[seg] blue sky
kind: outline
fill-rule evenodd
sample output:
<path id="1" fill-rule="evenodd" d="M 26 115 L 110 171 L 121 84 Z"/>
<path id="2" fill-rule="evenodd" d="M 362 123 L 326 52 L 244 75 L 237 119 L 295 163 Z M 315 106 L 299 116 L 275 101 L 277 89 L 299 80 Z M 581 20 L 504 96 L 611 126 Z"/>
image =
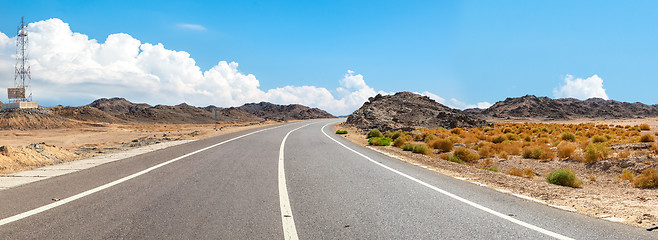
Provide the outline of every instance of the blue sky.
<path id="1" fill-rule="evenodd" d="M 490 103 L 527 94 L 554 97 L 570 97 L 554 91 L 566 84 L 565 79 L 587 79 L 595 75 L 602 80 L 602 88 L 610 99 L 657 104 L 658 72 L 658 2 L 652 1 L 325 1 L 11 1 L 1 0 L 0 31 L 10 38 L 15 36 L 16 25 L 23 14 L 30 23 L 55 18 L 69 25 L 72 32 L 84 34 L 102 44 L 110 34 L 124 33 L 141 42 L 155 45 L 161 43 L 165 49 L 187 52 L 202 72 L 211 69 L 221 61 L 240 63 L 237 70 L 245 75 L 253 74 L 263 91 L 288 86 L 312 86 L 326 89 L 337 97 L 337 88 L 341 79 L 359 75 L 374 92 L 430 92 L 454 107 L 462 106 L 445 99 L 454 99 L 469 105 L 485 102 Z M 91 96 L 73 101 L 60 98 L 47 98 L 40 101 L 55 104 L 58 100 L 71 105 L 84 105 Z M 142 99 L 156 105 L 158 100 Z"/>

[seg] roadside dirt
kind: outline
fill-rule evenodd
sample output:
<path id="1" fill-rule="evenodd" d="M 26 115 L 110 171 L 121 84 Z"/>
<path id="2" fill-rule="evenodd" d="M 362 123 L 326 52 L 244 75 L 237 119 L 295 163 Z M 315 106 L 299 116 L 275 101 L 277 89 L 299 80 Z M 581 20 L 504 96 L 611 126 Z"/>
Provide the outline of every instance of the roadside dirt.
<path id="1" fill-rule="evenodd" d="M 266 121 L 264 122 L 229 123 L 216 124 L 162 124 L 134 125 L 118 124 L 99 124 L 95 126 L 49 129 L 21 130 L 0 130 L 0 174 L 7 174 L 54 164 L 123 151 L 138 147 L 170 141 L 197 139 L 202 139 L 254 128 L 264 126 L 273 125 L 281 122 Z"/>
<path id="2" fill-rule="evenodd" d="M 620 181 L 620 169 L 613 168 L 603 171 L 600 167 L 571 160 L 564 160 L 543 161 L 532 159 L 525 159 L 518 155 L 510 155 L 510 159 L 503 159 L 496 157 L 481 159 L 469 165 L 450 162 L 437 157 L 439 153 L 436 149 L 430 156 L 412 153 L 393 146 L 376 146 L 375 149 L 397 156 L 410 163 L 423 166 L 442 174 L 466 179 L 467 181 L 481 183 L 491 188 L 531 197 L 552 205 L 560 206 L 564 209 L 595 217 L 619 222 L 644 228 L 652 228 L 658 226 L 658 189 L 641 189 L 632 187 L 628 181 Z M 582 188 L 574 188 L 554 185 L 546 182 L 545 178 L 549 172 L 566 167 L 572 169 L 583 182 Z M 340 136 L 362 146 L 368 146 L 365 132 L 343 124 L 336 124 L 333 130 L 347 130 L 349 134 Z M 635 119 L 631 120 L 615 120 L 597 121 L 596 123 L 631 125 L 646 123 L 650 124 L 652 129 L 658 129 L 658 119 Z M 535 172 L 529 177 L 517 177 L 505 173 L 512 168 L 524 169 L 529 168 Z M 499 173 L 479 168 L 485 165 L 492 165 L 499 169 Z M 564 121 L 558 123 L 576 123 L 587 122 L 584 120 Z"/>

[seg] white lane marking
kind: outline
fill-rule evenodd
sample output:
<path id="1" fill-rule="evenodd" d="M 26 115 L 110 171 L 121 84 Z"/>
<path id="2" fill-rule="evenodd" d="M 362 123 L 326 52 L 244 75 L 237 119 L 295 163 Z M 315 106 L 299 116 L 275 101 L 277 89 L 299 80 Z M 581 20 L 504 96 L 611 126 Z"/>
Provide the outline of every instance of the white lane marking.
<path id="1" fill-rule="evenodd" d="M 59 201 L 22 213 L 0 220 L 0 226 L 25 218 L 48 210 L 65 204 L 103 190 L 131 179 L 147 173 L 151 171 L 177 161 L 193 155 L 207 150 L 232 141 L 257 133 L 281 127 L 289 125 L 289 124 L 263 129 L 239 136 L 210 146 L 184 155 L 153 166 L 141 171 L 106 184 L 72 196 L 67 198 L 61 199 Z"/>
<path id="2" fill-rule="evenodd" d="M 483 206 L 469 200 L 463 198 L 444 190 L 429 184 L 418 179 L 387 166 L 374 160 L 367 156 L 348 147 L 342 143 L 331 137 L 324 131 L 325 127 L 333 123 L 329 123 L 324 125 L 321 130 L 323 134 L 340 145 L 375 164 L 376 164 L 388 170 L 404 177 L 420 184 L 447 196 L 467 204 L 471 206 L 511 222 L 546 235 L 553 237 L 557 239 L 562 239 L 566 240 L 571 238 L 562 235 L 536 226 L 516 219 Z"/>
<path id="3" fill-rule="evenodd" d="M 286 180 L 285 176 L 284 161 L 284 151 L 285 143 L 289 135 L 293 132 L 311 124 L 306 124 L 306 125 L 299 127 L 288 132 L 283 139 L 280 146 L 278 166 L 278 184 L 280 200 L 281 215 L 282 221 L 282 225 L 284 233 L 284 239 L 291 239 L 295 240 L 299 239 L 297 233 L 292 212 L 288 194 Z"/>

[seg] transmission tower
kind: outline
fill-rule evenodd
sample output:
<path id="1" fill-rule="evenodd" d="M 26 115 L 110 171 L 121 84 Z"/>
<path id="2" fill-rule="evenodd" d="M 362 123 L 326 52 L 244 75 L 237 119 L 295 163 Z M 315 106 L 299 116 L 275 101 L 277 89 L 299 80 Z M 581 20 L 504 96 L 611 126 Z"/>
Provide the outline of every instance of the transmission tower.
<path id="1" fill-rule="evenodd" d="M 25 23 L 22 16 L 20 25 L 17 30 L 16 55 L 16 59 L 14 83 L 15 88 L 8 88 L 8 94 L 9 104 L 3 104 L 3 108 L 33 108 L 38 107 L 37 102 L 32 102 L 32 94 L 26 95 L 26 91 L 29 87 L 31 78 L 30 71 L 30 67 L 28 63 L 27 49 L 28 45 L 28 27 Z"/>

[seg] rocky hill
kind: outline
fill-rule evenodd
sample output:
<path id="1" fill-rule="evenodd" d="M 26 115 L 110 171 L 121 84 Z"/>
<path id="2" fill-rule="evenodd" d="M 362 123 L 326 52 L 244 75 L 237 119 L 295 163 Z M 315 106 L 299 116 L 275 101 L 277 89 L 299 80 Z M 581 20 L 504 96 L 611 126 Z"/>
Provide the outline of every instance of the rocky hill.
<path id="1" fill-rule="evenodd" d="M 464 110 L 470 115 L 475 116 L 479 116 L 486 119 L 525 119 L 548 120 L 591 119 L 610 119 L 631 118 L 654 117 L 658 117 L 658 105 L 647 105 L 639 102 L 633 103 L 622 102 L 597 98 L 592 98 L 585 100 L 580 100 L 571 98 L 553 99 L 546 97 L 537 97 L 533 95 L 526 95 L 526 96 L 515 98 L 508 98 L 503 101 L 499 101 L 487 109 L 482 110 L 476 109 Z"/>
<path id="2" fill-rule="evenodd" d="M 425 96 L 408 92 L 399 92 L 393 95 L 389 95 L 385 96 L 379 95 L 372 97 L 360 108 L 348 116 L 346 123 L 365 130 L 374 129 L 385 131 L 393 129 L 410 128 L 436 128 L 440 127 L 449 128 L 466 127 L 466 128 L 483 126 L 487 124 L 485 121 L 473 116 L 468 115 L 459 110 L 450 108 L 435 101 Z"/>
<path id="3" fill-rule="evenodd" d="M 111 99 L 105 98 L 98 99 L 87 105 L 87 106 L 96 108 L 104 112 L 115 114 L 127 113 L 133 111 L 137 111 L 143 109 L 150 108 L 151 106 L 147 104 L 141 103 L 139 104 L 133 103 L 123 98 L 116 98 L 109 98 Z"/>
<path id="4" fill-rule="evenodd" d="M 162 123 L 181 124 L 185 123 L 194 124 L 211 124 L 217 122 L 260 122 L 266 120 L 280 121 L 313 119 L 320 118 L 333 118 L 334 116 L 322 110 L 297 104 L 287 105 L 280 105 L 264 102 L 246 104 L 240 107 L 223 108 L 214 106 L 196 107 L 184 103 L 173 106 L 161 105 L 151 106 L 143 103 L 137 104 L 122 98 L 103 98 L 94 101 L 88 105 L 78 107 L 64 106 L 49 107 L 36 109 L 0 110 L 0 129 L 37 129 L 71 127 L 93 125 L 108 123 L 137 124 Z"/>
<path id="5" fill-rule="evenodd" d="M 321 109 L 315 108 L 309 108 L 309 107 L 297 104 L 285 105 L 279 105 L 266 102 L 261 102 L 259 103 L 251 103 L 238 107 L 238 109 L 265 119 L 281 121 L 290 120 L 299 120 L 323 118 L 334 118 L 334 116 Z"/>

